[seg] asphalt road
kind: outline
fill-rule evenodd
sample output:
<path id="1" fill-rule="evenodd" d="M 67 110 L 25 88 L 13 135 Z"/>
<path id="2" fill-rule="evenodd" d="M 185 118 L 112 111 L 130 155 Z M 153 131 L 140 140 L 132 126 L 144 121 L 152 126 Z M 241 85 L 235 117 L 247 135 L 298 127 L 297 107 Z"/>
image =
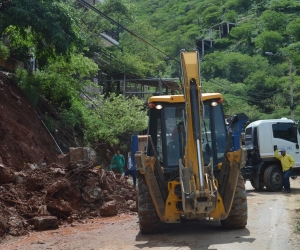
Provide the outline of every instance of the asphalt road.
<path id="1" fill-rule="evenodd" d="M 170 225 L 164 233 L 159 235 L 142 235 L 139 233 L 137 216 L 131 215 L 123 215 L 116 217 L 94 219 L 85 224 L 75 225 L 75 227 L 62 228 L 52 231 L 33 233 L 30 236 L 10 239 L 5 243 L 0 245 L 0 249 L 12 250 L 17 249 L 27 250 L 38 249 L 42 250 L 49 249 L 79 250 L 82 249 L 95 250 L 99 249 L 116 250 L 148 249 L 163 250 L 169 249 L 196 250 L 223 250 L 227 249 L 234 250 L 264 250 L 296 250 L 300 249 L 299 244 L 299 236 L 295 232 L 295 221 L 300 210 L 300 179 L 291 181 L 292 190 L 292 194 L 272 193 L 266 191 L 260 192 L 254 191 L 249 182 L 246 183 L 248 198 L 248 226 L 244 229 L 227 231 L 221 227 L 219 222 L 207 221 L 189 222 L 181 224 Z"/>

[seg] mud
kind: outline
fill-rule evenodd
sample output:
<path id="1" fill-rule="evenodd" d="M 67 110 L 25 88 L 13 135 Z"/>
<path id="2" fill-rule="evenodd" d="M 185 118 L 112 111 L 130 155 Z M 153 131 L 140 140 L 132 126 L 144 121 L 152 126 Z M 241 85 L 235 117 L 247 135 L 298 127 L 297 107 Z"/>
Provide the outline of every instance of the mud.
<path id="1" fill-rule="evenodd" d="M 20 171 L 29 167 L 28 164 L 35 164 L 40 165 L 44 163 L 48 164 L 57 161 L 58 152 L 56 148 L 55 144 L 44 127 L 36 112 L 22 93 L 14 84 L 7 74 L 0 72 L 0 144 L 1 160 L 4 165 L 9 167 L 16 171 Z"/>

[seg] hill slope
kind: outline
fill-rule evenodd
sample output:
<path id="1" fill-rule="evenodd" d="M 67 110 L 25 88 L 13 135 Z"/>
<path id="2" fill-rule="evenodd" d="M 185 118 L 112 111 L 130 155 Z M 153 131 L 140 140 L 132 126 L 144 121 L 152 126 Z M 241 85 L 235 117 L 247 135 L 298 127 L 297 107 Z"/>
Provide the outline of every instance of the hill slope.
<path id="1" fill-rule="evenodd" d="M 54 141 L 53 141 L 32 107 L 21 92 L 8 77 L 6 73 L 0 72 L 0 152 L 0 156 L 3 164 L 19 171 L 26 167 L 27 163 L 39 165 L 43 163 L 49 164 L 55 162 L 59 153 L 56 148 Z"/>

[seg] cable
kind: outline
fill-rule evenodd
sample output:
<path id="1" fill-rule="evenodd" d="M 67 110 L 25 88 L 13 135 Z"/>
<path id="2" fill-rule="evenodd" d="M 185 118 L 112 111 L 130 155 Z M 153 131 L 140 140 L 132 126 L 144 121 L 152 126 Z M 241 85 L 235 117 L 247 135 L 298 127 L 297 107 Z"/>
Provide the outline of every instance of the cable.
<path id="1" fill-rule="evenodd" d="M 111 23 L 116 25 L 126 31 L 130 34 L 143 42 L 161 53 L 166 56 L 166 57 L 179 63 L 179 60 L 176 59 L 167 54 L 163 51 L 161 50 L 157 47 L 153 45 L 149 42 L 143 38 L 139 36 L 119 23 L 112 19 L 102 12 L 100 11 L 92 5 L 83 0 L 78 0 L 79 3 L 92 10 L 103 17 L 110 21 Z"/>

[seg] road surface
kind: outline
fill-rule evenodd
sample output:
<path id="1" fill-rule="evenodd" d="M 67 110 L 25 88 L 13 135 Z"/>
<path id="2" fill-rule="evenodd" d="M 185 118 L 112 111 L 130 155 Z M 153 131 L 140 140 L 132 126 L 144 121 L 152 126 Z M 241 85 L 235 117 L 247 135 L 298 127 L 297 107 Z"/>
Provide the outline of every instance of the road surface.
<path id="1" fill-rule="evenodd" d="M 139 233 L 137 216 L 131 215 L 123 215 L 115 217 L 94 219 L 89 221 L 85 224 L 80 224 L 73 227 L 61 228 L 57 230 L 41 232 L 33 232 L 28 236 L 17 238 L 8 239 L 5 243 L 0 244 L 0 249 L 11 250 L 19 249 L 26 250 L 44 250 L 48 249 L 55 250 L 96 250 L 100 249 L 111 250 L 117 250 L 121 249 L 128 250 L 136 249 L 179 250 L 224 250 L 228 249 L 233 250 L 249 249 L 254 250 L 290 250 L 299 250 L 299 236 L 295 232 L 295 222 L 297 218 L 297 214 L 300 210 L 300 179 L 291 180 L 292 194 L 272 193 L 266 191 L 260 192 L 255 192 L 248 181 L 246 185 L 248 197 L 248 226 L 244 229 L 230 231 L 222 229 L 219 222 L 208 221 L 188 222 L 181 224 L 170 225 L 164 233 L 159 235 L 143 235 Z"/>

